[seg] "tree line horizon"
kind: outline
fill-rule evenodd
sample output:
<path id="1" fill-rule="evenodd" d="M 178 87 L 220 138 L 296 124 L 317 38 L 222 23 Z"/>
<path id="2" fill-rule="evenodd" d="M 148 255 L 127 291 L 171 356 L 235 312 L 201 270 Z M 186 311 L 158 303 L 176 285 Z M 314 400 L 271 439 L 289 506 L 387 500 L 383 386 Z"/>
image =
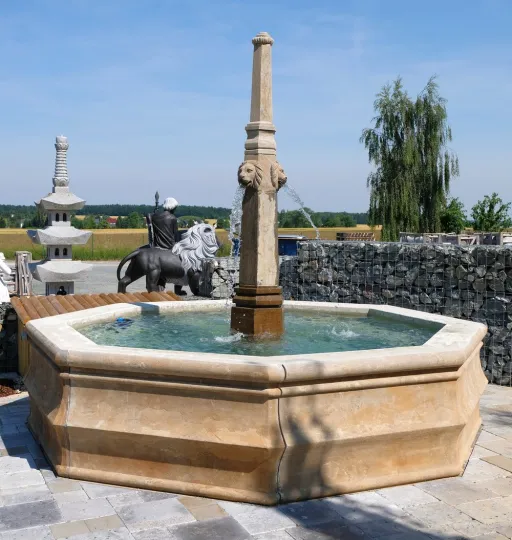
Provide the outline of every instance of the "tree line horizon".
<path id="1" fill-rule="evenodd" d="M 499 232 L 512 227 L 512 221 L 509 214 L 511 203 L 505 203 L 495 191 L 472 206 L 470 219 L 462 202 L 449 194 L 453 179 L 460 176 L 459 159 L 451 147 L 452 131 L 448 123 L 447 102 L 440 94 L 436 76 L 432 76 L 414 100 L 404 88 L 400 77 L 382 87 L 374 102 L 373 126 L 363 129 L 359 140 L 368 152 L 368 159 L 374 169 L 368 176 L 366 182 L 370 192 L 368 212 L 316 212 L 306 207 L 316 227 L 354 227 L 359 224 L 382 227 L 382 241 L 398 241 L 401 232 L 420 233 L 459 233 L 469 226 L 476 231 Z M 145 226 L 144 216 L 155 209 L 150 205 L 105 204 L 86 206 L 75 214 L 87 216 L 84 220 L 73 219 L 71 223 L 78 228 L 108 228 L 107 216 L 120 216 L 116 228 L 141 228 Z M 35 206 L 0 204 L 0 228 L 13 227 L 43 227 L 47 217 Z M 216 219 L 219 228 L 229 228 L 230 209 L 223 207 L 180 205 L 175 213 L 183 226 L 191 226 L 196 220 Z M 280 210 L 278 223 L 280 228 L 310 228 L 310 223 L 300 210 Z"/>
<path id="2" fill-rule="evenodd" d="M 154 211 L 154 205 L 112 204 L 88 205 L 74 214 L 71 220 L 73 225 L 78 228 L 93 229 L 108 228 L 107 216 L 119 216 L 117 228 L 142 228 L 146 227 L 144 216 Z M 0 228 L 19 228 L 22 223 L 24 228 L 45 227 L 46 217 L 36 206 L 0 204 Z M 219 228 L 229 228 L 230 208 L 190 205 L 180 205 L 175 212 L 180 221 L 182 226 L 191 226 L 195 220 L 216 219 Z M 368 215 L 364 212 L 316 212 L 306 207 L 316 227 L 354 227 L 359 224 L 368 224 Z M 309 228 L 311 225 L 300 210 L 281 210 L 278 215 L 280 228 Z M 79 220 L 74 216 L 85 216 L 85 219 Z"/>

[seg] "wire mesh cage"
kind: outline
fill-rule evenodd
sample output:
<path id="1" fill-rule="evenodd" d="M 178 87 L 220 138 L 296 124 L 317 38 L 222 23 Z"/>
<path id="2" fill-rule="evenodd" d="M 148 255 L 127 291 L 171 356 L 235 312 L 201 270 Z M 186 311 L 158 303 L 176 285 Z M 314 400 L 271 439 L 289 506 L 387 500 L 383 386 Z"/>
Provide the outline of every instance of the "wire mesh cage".
<path id="1" fill-rule="evenodd" d="M 488 329 L 481 352 L 482 367 L 489 381 L 501 385 L 512 386 L 512 247 L 496 245 L 473 245 L 330 241 L 299 241 L 297 256 L 280 257 L 280 282 L 285 300 L 294 300 L 367 304 L 385 304 L 479 322 L 487 325 Z M 229 298 L 238 284 L 238 258 L 223 258 L 210 262 L 204 282 L 208 284 L 206 296 L 214 298 Z"/>
<path id="2" fill-rule="evenodd" d="M 300 242 L 297 257 L 280 263 L 280 281 L 285 299 L 366 304 L 387 304 L 410 309 L 476 321 L 488 325 L 488 331 L 481 354 L 482 366 L 489 381 L 501 385 L 512 386 L 512 249 L 500 246 L 465 246 L 445 244 L 413 244 L 370 242 Z"/>

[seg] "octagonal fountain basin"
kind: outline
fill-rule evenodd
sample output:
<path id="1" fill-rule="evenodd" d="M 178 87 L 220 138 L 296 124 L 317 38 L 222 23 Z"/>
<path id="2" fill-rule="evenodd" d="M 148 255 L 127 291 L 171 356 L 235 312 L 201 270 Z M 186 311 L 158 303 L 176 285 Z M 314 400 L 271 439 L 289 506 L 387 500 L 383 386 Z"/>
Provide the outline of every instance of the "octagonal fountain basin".
<path id="1" fill-rule="evenodd" d="M 486 328 L 480 324 L 392 307 L 325 303 L 285 302 L 285 335 L 277 340 L 250 339 L 229 333 L 229 312 L 221 301 L 199 301 L 146 304 L 117 304 L 31 321 L 26 326 L 31 352 L 26 384 L 31 398 L 29 425 L 59 476 L 268 505 L 458 475 L 462 472 L 480 426 L 479 399 L 487 383 L 480 366 L 479 353 Z"/>

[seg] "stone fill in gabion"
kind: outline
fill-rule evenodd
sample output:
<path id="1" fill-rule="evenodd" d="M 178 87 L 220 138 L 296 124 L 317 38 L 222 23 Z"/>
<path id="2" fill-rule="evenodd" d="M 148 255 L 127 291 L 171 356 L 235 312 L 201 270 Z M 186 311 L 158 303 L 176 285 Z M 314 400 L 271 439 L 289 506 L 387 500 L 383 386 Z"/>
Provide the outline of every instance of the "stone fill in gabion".
<path id="1" fill-rule="evenodd" d="M 512 248 L 497 246 L 470 246 L 365 242 L 322 242 L 310 241 L 299 243 L 298 257 L 280 258 L 280 284 L 283 288 L 283 297 L 288 300 L 321 301 L 366 304 L 386 304 L 480 322 L 489 326 L 481 355 L 483 368 L 489 381 L 496 384 L 512 386 Z M 227 298 L 230 285 L 238 286 L 238 262 L 228 258 L 216 260 L 204 274 L 204 295 L 214 298 Z"/>
<path id="2" fill-rule="evenodd" d="M 326 242 L 320 243 L 304 242 L 299 245 L 298 257 L 281 263 L 280 281 L 285 299 L 355 303 L 387 304 L 481 322 L 489 326 L 482 351 L 482 366 L 489 380 L 500 385 L 511 385 L 512 359 L 512 249 L 499 246 L 472 246 L 350 242 Z"/>

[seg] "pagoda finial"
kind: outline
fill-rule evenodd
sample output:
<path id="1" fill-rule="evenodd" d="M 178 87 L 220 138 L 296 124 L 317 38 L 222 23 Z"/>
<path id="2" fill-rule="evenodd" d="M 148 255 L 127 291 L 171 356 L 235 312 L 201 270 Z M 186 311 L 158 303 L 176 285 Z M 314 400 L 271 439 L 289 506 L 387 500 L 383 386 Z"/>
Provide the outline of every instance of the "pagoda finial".
<path id="1" fill-rule="evenodd" d="M 55 147 L 56 149 L 55 172 L 53 179 L 53 185 L 56 187 L 68 187 L 69 181 L 67 167 L 67 155 L 66 155 L 69 145 L 67 137 L 61 135 L 56 137 Z"/>

